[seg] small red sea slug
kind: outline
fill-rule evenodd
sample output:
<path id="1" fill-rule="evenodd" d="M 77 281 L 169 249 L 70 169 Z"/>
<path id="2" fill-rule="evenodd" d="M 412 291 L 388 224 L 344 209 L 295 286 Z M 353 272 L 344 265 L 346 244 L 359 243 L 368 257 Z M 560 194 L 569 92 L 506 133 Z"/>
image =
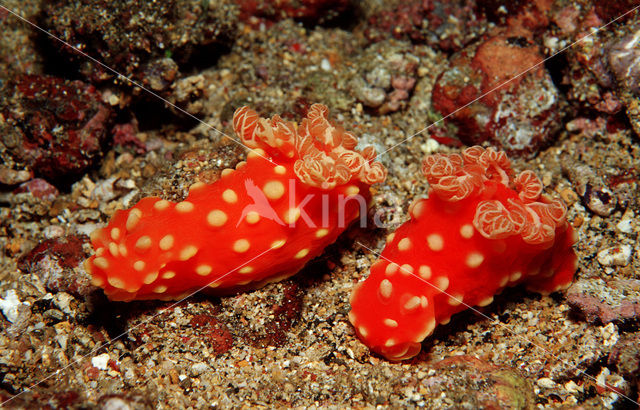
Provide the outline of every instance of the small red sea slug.
<path id="1" fill-rule="evenodd" d="M 355 288 L 351 297 L 352 308 L 349 317 L 359 336 L 372 350 L 391 360 L 405 360 L 418 354 L 423 340 L 432 333 L 437 323 L 447 323 L 452 315 L 470 306 L 487 306 L 504 288 L 524 283 L 532 291 L 548 293 L 568 288 L 576 270 L 577 259 L 572 247 L 576 239 L 573 231 L 566 221 L 566 207 L 563 202 L 542 194 L 543 187 L 539 178 L 531 171 L 524 171 L 515 177 L 505 153 L 474 146 L 460 154 L 428 156 L 423 163 L 423 171 L 430 185 L 429 198 L 416 200 L 409 208 L 411 219 L 391 234 L 379 260 L 372 265 L 369 277 Z"/>
<path id="2" fill-rule="evenodd" d="M 365 217 L 370 185 L 385 180 L 387 170 L 378 162 L 374 162 L 375 150 L 369 147 L 361 151 L 355 149 L 357 141 L 354 135 L 328 122 L 328 107 L 314 103 L 299 126 L 275 116 L 271 119 L 260 118 L 256 112 L 244 106 L 235 112 L 233 122 L 235 132 L 252 151 L 234 169 L 224 169 L 219 180 L 209 185 L 199 182 L 191 186 L 187 199 L 176 204 L 157 197 L 146 197 L 130 209 L 117 212 L 107 226 L 94 232 L 91 238 L 96 253 L 84 264 L 92 275 L 94 284 L 103 288 L 107 296 L 113 300 L 154 299 L 175 299 L 206 286 L 210 293 L 227 293 L 246 288 L 254 288 L 292 276 L 331 243 L 356 219 Z"/>

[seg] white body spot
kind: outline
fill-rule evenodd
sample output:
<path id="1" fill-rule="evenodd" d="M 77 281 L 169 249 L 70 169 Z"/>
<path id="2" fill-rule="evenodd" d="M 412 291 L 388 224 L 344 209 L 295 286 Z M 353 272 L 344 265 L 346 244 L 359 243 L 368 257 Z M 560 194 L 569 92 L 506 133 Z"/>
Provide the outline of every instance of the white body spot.
<path id="1" fill-rule="evenodd" d="M 120 289 L 124 289 L 125 287 L 125 283 L 122 279 L 115 277 L 107 277 L 107 280 L 110 285 L 116 288 Z"/>
<path id="2" fill-rule="evenodd" d="M 238 197 L 235 191 L 231 189 L 228 189 L 224 191 L 222 195 L 222 199 L 226 202 L 230 204 L 233 204 L 237 202 L 238 198 Z"/>
<path id="3" fill-rule="evenodd" d="M 176 272 L 174 271 L 167 271 L 162 273 L 162 278 L 165 279 L 171 279 L 175 277 L 176 276 Z"/>
<path id="4" fill-rule="evenodd" d="M 247 274 L 253 272 L 254 268 L 250 266 L 244 266 L 246 267 L 242 267 L 238 272 L 241 274 Z"/>
<path id="5" fill-rule="evenodd" d="M 446 276 L 442 276 L 440 277 L 439 277 L 434 280 L 434 284 L 438 289 L 441 292 L 445 292 L 449 285 L 449 280 Z"/>
<path id="6" fill-rule="evenodd" d="M 109 268 L 109 264 L 107 259 L 103 257 L 98 257 L 93 260 L 93 264 L 97 267 L 101 269 L 107 269 Z"/>
<path id="7" fill-rule="evenodd" d="M 203 265 L 198 265 L 196 268 L 196 272 L 198 275 L 205 276 L 209 275 L 212 271 L 212 267 L 210 265 L 202 264 Z"/>
<path id="8" fill-rule="evenodd" d="M 426 280 L 430 279 L 432 272 L 430 267 L 426 265 L 421 265 L 418 270 L 418 272 L 421 278 Z"/>
<path id="9" fill-rule="evenodd" d="M 463 295 L 459 293 L 454 293 L 448 298 L 447 303 L 452 306 L 457 306 L 461 304 L 462 304 L 464 295 Z"/>
<path id="10" fill-rule="evenodd" d="M 113 240 L 118 240 L 120 237 L 121 232 L 119 228 L 112 228 L 110 232 L 110 235 Z"/>
<path id="11" fill-rule="evenodd" d="M 406 251 L 410 249 L 412 244 L 411 240 L 407 237 L 405 237 L 398 242 L 398 250 L 402 251 Z"/>
<path id="12" fill-rule="evenodd" d="M 267 198 L 274 200 L 280 199 L 285 193 L 285 188 L 282 182 L 278 181 L 269 181 L 263 186 L 263 191 Z"/>
<path id="13" fill-rule="evenodd" d="M 141 237 L 136 241 L 135 247 L 137 251 L 142 251 L 146 250 L 150 248 L 152 244 L 151 238 L 149 236 L 146 235 Z"/>
<path id="14" fill-rule="evenodd" d="M 195 207 L 193 203 L 188 201 L 183 201 L 179 203 L 175 206 L 175 210 L 180 213 L 188 213 L 194 210 Z"/>
<path id="15" fill-rule="evenodd" d="M 481 253 L 477 252 L 472 252 L 467 255 L 467 257 L 465 263 L 470 268 L 476 268 L 480 266 L 484 260 L 484 256 Z"/>
<path id="16" fill-rule="evenodd" d="M 386 326 L 394 328 L 399 326 L 398 325 L 397 321 L 394 320 L 389 318 L 385 318 L 383 321 L 383 322 Z"/>
<path id="17" fill-rule="evenodd" d="M 233 245 L 233 249 L 235 252 L 242 253 L 247 252 L 250 247 L 250 242 L 246 239 L 240 239 L 236 241 L 235 241 Z"/>
<path id="18" fill-rule="evenodd" d="M 401 274 L 406 276 L 411 275 L 414 273 L 414 267 L 408 264 L 403 264 L 400 268 L 400 272 Z"/>
<path id="19" fill-rule="evenodd" d="M 152 272 L 146 275 L 142 282 L 145 284 L 150 284 L 154 282 L 158 277 L 158 272 L 156 271 L 157 272 Z"/>
<path id="20" fill-rule="evenodd" d="M 318 229 L 315 234 L 316 238 L 321 238 L 325 236 L 329 233 L 328 229 L 322 228 L 320 229 Z"/>
<path id="21" fill-rule="evenodd" d="M 192 245 L 190 245 L 185 247 L 180 251 L 179 258 L 181 261 L 185 261 L 196 255 L 198 251 L 198 248 Z"/>
<path id="22" fill-rule="evenodd" d="M 385 274 L 390 276 L 395 274 L 398 270 L 399 267 L 400 266 L 395 263 L 389 263 L 385 269 Z"/>
<path id="23" fill-rule="evenodd" d="M 444 241 L 443 237 L 439 234 L 430 234 L 427 238 L 427 243 L 429 247 L 432 251 L 439 251 L 443 249 L 444 245 Z"/>
<path id="24" fill-rule="evenodd" d="M 308 255 L 309 251 L 309 249 L 307 248 L 303 248 L 305 249 L 301 249 L 299 252 L 298 251 L 294 257 L 295 259 L 299 259 L 303 258 Z"/>
<path id="25" fill-rule="evenodd" d="M 153 207 L 157 210 L 160 211 L 166 210 L 170 205 L 170 202 L 166 200 L 160 200 L 156 202 Z"/>
<path id="26" fill-rule="evenodd" d="M 223 211 L 216 209 L 211 211 L 207 214 L 207 222 L 210 226 L 215 227 L 219 227 L 223 225 L 227 222 L 228 218 L 227 214 Z"/>
<path id="27" fill-rule="evenodd" d="M 166 251 L 172 248 L 174 244 L 175 241 L 174 236 L 169 234 L 170 235 L 165 235 L 159 242 L 159 247 L 161 250 Z"/>
<path id="28" fill-rule="evenodd" d="M 389 280 L 385 279 L 383 280 L 382 280 L 379 286 L 379 290 L 380 294 L 383 298 L 389 298 L 391 295 L 393 290 L 393 286 L 391 282 Z"/>
<path id="29" fill-rule="evenodd" d="M 139 209 L 135 208 L 130 211 L 130 212 L 127 218 L 126 224 L 125 226 L 128 231 L 132 231 L 137 225 L 142 217 L 142 213 Z"/>
<path id="30" fill-rule="evenodd" d="M 470 224 L 465 224 L 461 226 L 460 230 L 460 234 L 463 238 L 468 239 L 469 239 L 473 236 L 474 232 L 474 227 Z"/>
<path id="31" fill-rule="evenodd" d="M 421 305 L 421 301 L 420 297 L 416 296 L 412 296 L 404 305 L 404 309 L 408 311 L 412 311 L 419 307 Z"/>

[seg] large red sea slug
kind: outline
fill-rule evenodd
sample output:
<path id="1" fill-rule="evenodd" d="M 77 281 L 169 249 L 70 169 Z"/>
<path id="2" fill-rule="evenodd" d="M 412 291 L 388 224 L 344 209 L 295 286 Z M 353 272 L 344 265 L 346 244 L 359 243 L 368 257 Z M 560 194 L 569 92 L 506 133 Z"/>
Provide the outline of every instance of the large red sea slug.
<path id="1" fill-rule="evenodd" d="M 432 333 L 437 323 L 447 323 L 452 315 L 471 306 L 486 306 L 506 287 L 525 283 L 528 289 L 544 294 L 568 288 L 576 269 L 577 259 L 572 247 L 575 241 L 574 232 L 566 220 L 566 207 L 563 202 L 542 194 L 542 183 L 532 171 L 525 171 L 514 177 L 506 153 L 474 146 L 460 154 L 428 156 L 423 163 L 423 171 L 430 185 L 429 199 L 418 199 L 409 208 L 411 219 L 391 234 L 379 260 L 372 265 L 369 277 L 353 291 L 349 317 L 359 337 L 374 351 L 392 360 L 402 360 L 418 355 L 423 340 Z"/>
<path id="2" fill-rule="evenodd" d="M 92 275 L 94 284 L 103 288 L 107 296 L 113 300 L 154 299 L 175 299 L 204 287 L 211 293 L 226 293 L 248 287 L 253 288 L 291 276 L 297 272 L 311 259 L 317 256 L 343 232 L 349 224 L 365 214 L 371 184 L 384 181 L 386 170 L 380 163 L 374 162 L 375 150 L 369 147 L 361 151 L 355 149 L 357 141 L 354 135 L 329 123 L 327 107 L 314 103 L 298 127 L 276 115 L 271 119 L 260 118 L 256 112 L 244 106 L 235 112 L 233 122 L 235 132 L 252 151 L 235 169 L 224 169 L 219 180 L 212 184 L 194 183 L 184 201 L 175 204 L 157 197 L 146 197 L 130 209 L 117 212 L 107 226 L 94 232 L 91 239 L 96 252 L 85 265 Z"/>

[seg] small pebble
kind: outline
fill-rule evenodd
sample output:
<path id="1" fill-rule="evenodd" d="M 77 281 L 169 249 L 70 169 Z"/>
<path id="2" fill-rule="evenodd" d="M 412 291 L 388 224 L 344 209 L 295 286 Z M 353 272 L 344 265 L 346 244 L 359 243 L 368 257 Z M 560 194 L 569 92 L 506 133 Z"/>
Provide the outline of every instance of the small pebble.
<path id="1" fill-rule="evenodd" d="M 105 353 L 92 357 L 91 361 L 92 365 L 93 366 L 101 370 L 106 370 L 108 365 L 108 361 L 110 360 L 109 354 L 108 353 Z"/>
<path id="2" fill-rule="evenodd" d="M 200 362 L 192 365 L 190 369 L 190 372 L 193 377 L 198 376 L 212 369 L 204 362 Z"/>
<path id="3" fill-rule="evenodd" d="M 634 215 L 632 211 L 627 211 L 623 216 L 616 226 L 616 227 L 620 232 L 629 234 L 633 232 L 634 222 Z"/>
<path id="4" fill-rule="evenodd" d="M 632 250 L 631 246 L 627 245 L 620 245 L 607 248 L 599 252 L 597 256 L 598 262 L 603 266 L 619 266 L 623 267 L 629 265 L 631 258 Z"/>
<path id="5" fill-rule="evenodd" d="M 27 303 L 20 301 L 15 290 L 11 289 L 12 290 L 7 291 L 4 298 L 0 298 L 0 309 L 8 321 L 12 323 L 18 318 L 19 312 L 18 307 L 23 303 Z"/>
<path id="6" fill-rule="evenodd" d="M 537 380 L 537 382 L 536 382 L 539 387 L 546 388 L 553 388 L 557 385 L 556 384 L 552 379 L 544 377 Z"/>
<path id="7" fill-rule="evenodd" d="M 322 70 L 328 72 L 332 70 L 332 68 L 331 64 L 328 59 L 324 58 L 322 60 L 320 65 Z"/>

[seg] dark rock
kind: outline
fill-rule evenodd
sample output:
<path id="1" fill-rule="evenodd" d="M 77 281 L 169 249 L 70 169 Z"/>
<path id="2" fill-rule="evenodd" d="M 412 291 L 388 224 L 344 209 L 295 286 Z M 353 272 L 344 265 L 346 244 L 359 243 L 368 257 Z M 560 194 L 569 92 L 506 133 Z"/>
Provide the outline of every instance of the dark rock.
<path id="1" fill-rule="evenodd" d="M 529 381 L 515 369 L 499 367 L 470 356 L 458 356 L 448 358 L 434 364 L 437 374 L 421 381 L 429 391 L 428 396 L 433 397 L 444 395 L 459 408 L 531 408 L 535 406 L 535 399 L 533 387 Z"/>
<path id="2" fill-rule="evenodd" d="M 31 180 L 20 185 L 13 193 L 23 193 L 28 192 L 36 198 L 45 200 L 50 201 L 54 200 L 59 194 L 58 189 L 54 186 L 50 184 L 45 180 L 40 178 L 36 178 Z"/>
<path id="3" fill-rule="evenodd" d="M 563 101 L 550 76 L 541 63 L 543 58 L 536 46 L 523 37 L 517 37 L 504 32 L 465 49 L 453 56 L 450 61 L 450 68 L 442 73 L 433 88 L 432 99 L 433 107 L 449 118 L 458 128 L 457 136 L 465 145 L 474 145 L 487 142 L 514 155 L 532 156 L 549 143 L 556 132 L 562 127 Z"/>
<path id="4" fill-rule="evenodd" d="M 201 314 L 191 317 L 190 324 L 196 335 L 202 340 L 207 340 L 213 355 L 220 355 L 228 351 L 233 345 L 233 338 L 229 332 L 226 325 L 212 316 Z"/>
<path id="5" fill-rule="evenodd" d="M 288 18 L 292 18 L 307 24 L 326 24 L 336 20 L 352 11 L 353 3 L 348 0 L 239 0 L 238 4 L 240 8 L 240 19 L 245 22 L 255 27 L 261 24 L 269 25 L 276 21 Z"/>
<path id="6" fill-rule="evenodd" d="M 138 124 L 135 120 L 125 124 L 116 124 L 114 127 L 112 132 L 114 145 L 130 148 L 138 154 L 143 154 L 147 152 L 146 144 L 138 137 Z"/>
<path id="7" fill-rule="evenodd" d="M 175 80 L 179 72 L 178 65 L 170 58 L 163 58 L 157 60 L 151 61 L 144 70 L 144 84 L 155 91 L 162 91 L 168 88 Z"/>
<path id="8" fill-rule="evenodd" d="M 19 260 L 18 267 L 22 272 L 34 274 L 38 276 L 46 288 L 52 293 L 65 292 L 78 296 L 85 297 L 96 289 L 90 282 L 90 276 L 84 269 L 80 263 L 89 256 L 83 249 L 83 244 L 87 241 L 75 236 L 66 236 L 43 241 Z"/>
<path id="9" fill-rule="evenodd" d="M 630 90 L 637 95 L 640 93 L 640 29 L 614 42 L 609 48 L 607 53 L 609 67 L 615 76 L 618 82 L 621 86 Z"/>
<path id="10" fill-rule="evenodd" d="M 590 323 L 602 323 L 617 322 L 636 319 L 640 316 L 640 280 L 628 279 L 619 279 L 608 281 L 600 279 L 583 279 L 574 283 L 567 291 L 567 303 Z"/>
<path id="11" fill-rule="evenodd" d="M 455 51 L 459 50 L 481 35 L 486 28 L 486 22 L 477 9 L 476 0 L 457 0 L 453 1 L 431 0 L 413 0 L 401 4 L 392 9 L 383 11 L 370 17 L 368 26 L 365 31 L 365 35 L 370 42 L 377 42 L 389 37 L 410 40 L 415 43 L 426 44 L 432 47 L 446 51 Z"/>
<path id="12" fill-rule="evenodd" d="M 176 69 L 172 64 L 167 65 L 164 57 L 169 57 L 179 64 L 190 64 L 202 59 L 213 61 L 216 57 L 215 48 L 226 47 L 235 36 L 238 25 L 238 8 L 232 1 L 220 0 L 215 2 L 180 0 L 167 0 L 160 2 L 142 2 L 131 0 L 121 0 L 96 3 L 90 0 L 56 0 L 45 3 L 39 21 L 43 28 L 127 77 L 133 76 L 137 81 L 143 81 L 149 72 L 159 71 L 166 74 Z M 84 56 L 53 39 L 47 38 L 51 45 L 75 65 L 83 75 L 93 83 L 113 78 L 113 73 L 89 60 Z M 148 85 L 152 86 L 160 84 L 164 89 L 172 76 L 161 75 L 162 81 Z"/>
<path id="13" fill-rule="evenodd" d="M 637 0 L 620 0 L 618 1 L 593 1 L 596 14 L 600 17 L 607 23 L 614 19 L 622 16 L 638 5 Z M 634 13 L 630 13 L 620 20 L 625 20 L 630 17 Z"/>
<path id="14" fill-rule="evenodd" d="M 579 165 L 574 163 L 563 163 L 564 170 L 568 175 L 578 194 L 581 198 L 586 207 L 596 214 L 605 217 L 611 215 L 616 209 L 618 202 L 617 198 L 613 192 L 607 185 L 603 177 L 598 174 L 593 168 L 583 164 Z"/>
<path id="15" fill-rule="evenodd" d="M 36 174 L 52 182 L 64 180 L 66 184 L 86 171 L 101 156 L 101 146 L 107 134 L 107 128 L 112 116 L 112 110 L 101 102 L 100 95 L 93 86 L 79 81 L 70 81 L 50 76 L 24 75 L 5 85 L 0 102 L 0 113 L 4 116 L 6 121 L 0 125 L 0 141 L 16 162 L 24 164 Z"/>
<path id="16" fill-rule="evenodd" d="M 609 365 L 615 365 L 621 375 L 627 379 L 631 379 L 638 380 L 640 377 L 640 333 L 625 334 L 618 340 L 611 350 L 608 360 Z"/>

